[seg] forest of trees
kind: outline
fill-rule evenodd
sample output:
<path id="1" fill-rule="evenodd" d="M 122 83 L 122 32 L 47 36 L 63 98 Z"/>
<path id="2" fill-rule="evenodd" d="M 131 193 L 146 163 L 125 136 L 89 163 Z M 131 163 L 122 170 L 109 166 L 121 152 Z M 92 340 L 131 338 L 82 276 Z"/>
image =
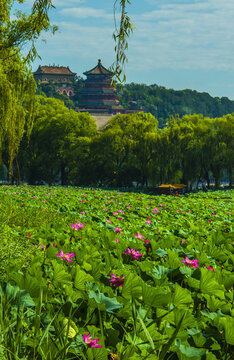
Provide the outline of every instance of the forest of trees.
<path id="1" fill-rule="evenodd" d="M 213 118 L 216 117 L 220 117 L 227 114 L 234 113 L 234 102 L 226 97 L 219 98 L 217 97 L 211 97 L 207 92 L 200 93 L 194 90 L 187 89 L 185 90 L 175 90 L 156 85 L 157 84 L 149 85 L 132 83 L 124 85 L 120 95 L 120 103 L 127 109 L 141 109 L 152 114 L 158 119 L 160 127 L 163 127 L 170 116 L 180 116 L 196 114 L 202 114 L 205 116 Z"/>
<path id="2" fill-rule="evenodd" d="M 13 166 L 13 179 L 18 182 L 23 181 L 33 184 L 54 184 L 90 186 L 110 186 L 115 187 L 130 186 L 134 183 L 140 186 L 154 186 L 165 182 L 174 183 L 181 182 L 187 184 L 201 180 L 205 180 L 209 184 L 212 177 L 218 187 L 224 174 L 228 177 L 231 186 L 232 179 L 234 152 L 233 136 L 234 124 L 234 115 L 227 115 L 217 118 L 204 117 L 200 115 L 188 115 L 181 117 L 171 117 L 163 129 L 158 129 L 158 121 L 153 115 L 142 112 L 124 115 L 116 115 L 99 134 L 95 122 L 89 113 L 78 113 L 72 109 L 68 109 L 61 100 L 37 95 L 35 105 L 35 117 L 29 142 L 25 133 Z M 2 172 L 9 162 L 8 146 L 4 146 Z"/>
<path id="3" fill-rule="evenodd" d="M 234 102 L 226 97 L 219 98 L 210 96 L 208 93 L 200 93 L 194 90 L 187 89 L 178 91 L 154 84 L 150 85 L 131 83 L 117 88 L 120 102 L 126 110 L 134 110 L 143 111 L 151 114 L 156 117 L 159 122 L 159 127 L 161 128 L 165 126 L 167 121 L 170 117 L 179 115 L 181 117 L 185 115 L 200 114 L 211 118 L 220 117 L 227 114 L 234 113 Z M 38 85 L 37 94 L 42 93 L 50 97 L 54 97 L 63 100 L 66 106 L 74 109 L 79 106 L 80 92 L 84 84 L 84 79 L 81 77 L 77 77 L 74 82 L 73 86 L 75 92 L 75 96 L 69 99 L 66 95 L 61 95 L 56 92 L 56 85 Z"/>

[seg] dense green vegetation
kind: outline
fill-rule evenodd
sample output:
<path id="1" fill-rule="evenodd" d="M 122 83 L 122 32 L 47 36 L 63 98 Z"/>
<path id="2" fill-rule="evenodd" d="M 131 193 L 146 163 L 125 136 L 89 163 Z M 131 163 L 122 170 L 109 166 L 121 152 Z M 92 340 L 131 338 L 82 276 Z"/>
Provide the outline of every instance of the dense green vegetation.
<path id="1" fill-rule="evenodd" d="M 158 119 L 160 128 L 164 127 L 168 119 L 172 116 L 180 116 L 198 114 L 202 114 L 203 116 L 212 118 L 221 117 L 224 115 L 234 113 L 234 102 L 226 97 L 219 98 L 217 97 L 212 97 L 207 93 L 200 93 L 194 90 L 187 89 L 178 91 L 154 84 L 150 85 L 131 83 L 118 88 L 119 100 L 126 110 L 136 110 L 150 113 Z M 84 84 L 84 79 L 80 77 L 77 77 L 72 85 L 76 95 L 70 98 L 65 95 L 61 95 L 56 92 L 56 85 L 38 85 L 37 93 L 42 93 L 49 97 L 54 97 L 63 100 L 66 106 L 74 109 L 79 106 L 80 96 L 80 91 Z"/>
<path id="2" fill-rule="evenodd" d="M 154 359 L 163 360 L 232 360 L 234 347 L 233 298 L 234 277 L 232 272 L 234 264 L 232 222 L 232 204 L 233 192 L 200 193 L 183 197 L 162 196 L 151 197 L 147 195 L 60 187 L 1 186 L 0 191 L 1 241 L 0 246 L 0 357 L 5 360 L 65 360 L 70 359 L 103 360 Z"/>
<path id="3" fill-rule="evenodd" d="M 35 46 L 35 42 L 43 31 L 55 31 L 56 27 L 50 26 L 48 12 L 52 4 L 48 1 L 46 7 L 43 2 L 36 0 L 32 8 L 31 13 L 26 15 L 19 11 L 12 17 L 12 9 L 14 1 L 1 0 L 0 3 L 0 125 L 0 154 L 1 156 L 3 142 L 8 146 L 9 161 L 8 166 L 10 177 L 13 161 L 18 150 L 23 135 L 26 130 L 29 137 L 33 121 L 33 106 L 36 86 L 29 65 L 31 60 L 33 60 L 37 54 Z M 26 56 L 22 55 L 21 50 L 26 44 L 28 52 L 25 52 Z"/>
<path id="4" fill-rule="evenodd" d="M 198 115 L 171 118 L 164 129 L 158 129 L 158 120 L 150 114 L 140 113 L 114 116 L 102 132 L 98 133 L 95 122 L 88 113 L 78 113 L 72 109 L 68 109 L 61 100 L 37 96 L 35 104 L 35 118 L 29 142 L 26 134 L 21 143 L 20 149 L 14 163 L 13 174 L 16 181 L 25 181 L 31 184 L 45 183 L 50 184 L 60 183 L 64 184 L 120 187 L 118 186 L 132 186 L 133 182 L 141 186 L 154 186 L 161 183 L 181 183 L 190 184 L 204 179 L 209 186 L 211 179 L 215 181 L 215 186 L 219 187 L 221 179 L 225 178 L 232 186 L 232 179 L 234 152 L 233 138 L 234 116 L 230 115 L 212 119 Z M 3 157 L 2 170 L 8 166 L 9 158 L 6 145 Z"/>
<path id="5" fill-rule="evenodd" d="M 224 115 L 234 113 L 234 101 L 230 100 L 226 97 L 219 98 L 217 97 L 212 97 L 207 93 L 201 93 L 189 89 L 177 91 L 156 85 L 157 84 L 150 85 L 131 83 L 124 86 L 122 91 L 120 94 L 120 103 L 127 109 L 140 109 L 155 116 L 159 120 L 160 126 L 164 126 L 169 117 L 178 115 L 181 117 L 185 115 L 200 114 L 204 116 L 213 118 L 216 117 L 220 117 Z"/>

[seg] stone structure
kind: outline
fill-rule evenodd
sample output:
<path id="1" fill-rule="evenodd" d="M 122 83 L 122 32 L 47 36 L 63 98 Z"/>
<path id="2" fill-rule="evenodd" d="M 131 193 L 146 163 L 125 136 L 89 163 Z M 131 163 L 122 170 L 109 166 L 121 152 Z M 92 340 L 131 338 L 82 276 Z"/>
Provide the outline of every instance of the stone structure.
<path id="1" fill-rule="evenodd" d="M 73 96 L 74 92 L 72 86 L 73 81 L 76 74 L 70 71 L 69 67 L 59 66 L 39 66 L 37 70 L 34 73 L 34 78 L 37 83 L 41 82 L 40 83 L 45 85 L 47 84 L 51 84 L 56 86 L 56 91 L 62 94 L 68 95 L 69 96 Z"/>
<path id="2" fill-rule="evenodd" d="M 107 114 L 111 115 L 125 112 L 124 108 L 119 104 L 118 96 L 115 88 L 112 84 L 112 79 L 113 73 L 104 67 L 99 59 L 97 65 L 92 69 L 83 73 L 88 78 L 85 80 L 85 84 L 81 91 L 81 96 L 80 105 L 77 111 L 84 112 L 89 112 L 90 114 L 103 115 Z"/>

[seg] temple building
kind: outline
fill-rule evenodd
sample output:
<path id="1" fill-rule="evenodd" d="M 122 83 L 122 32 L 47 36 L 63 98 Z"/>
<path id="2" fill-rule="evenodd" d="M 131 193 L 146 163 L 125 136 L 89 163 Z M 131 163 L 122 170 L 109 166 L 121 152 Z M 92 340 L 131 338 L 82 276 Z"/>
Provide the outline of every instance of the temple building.
<path id="1" fill-rule="evenodd" d="M 58 66 L 39 66 L 37 70 L 33 73 L 35 81 L 38 83 L 46 85 L 47 84 L 52 84 L 56 86 L 56 91 L 62 94 L 69 95 L 67 96 L 72 96 L 74 95 L 74 91 L 72 86 L 76 73 L 74 73 L 68 68 L 70 67 Z"/>
<path id="2" fill-rule="evenodd" d="M 104 67 L 99 59 L 97 65 L 92 69 L 83 73 L 88 78 L 85 80 L 85 84 L 81 91 L 81 96 L 80 105 L 77 110 L 81 112 L 89 112 L 90 114 L 101 115 L 109 115 L 109 116 L 120 113 L 124 113 L 125 109 L 119 103 L 117 92 L 115 88 L 112 84 L 112 79 L 113 73 Z"/>

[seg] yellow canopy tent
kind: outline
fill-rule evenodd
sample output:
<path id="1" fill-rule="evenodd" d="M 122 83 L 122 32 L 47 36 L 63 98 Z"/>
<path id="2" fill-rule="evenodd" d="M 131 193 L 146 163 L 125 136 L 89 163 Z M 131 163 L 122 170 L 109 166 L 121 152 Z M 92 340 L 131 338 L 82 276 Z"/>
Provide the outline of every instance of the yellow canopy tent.
<path id="1" fill-rule="evenodd" d="M 174 185 L 168 184 L 161 184 L 161 185 L 157 187 L 161 188 L 175 188 Z"/>

